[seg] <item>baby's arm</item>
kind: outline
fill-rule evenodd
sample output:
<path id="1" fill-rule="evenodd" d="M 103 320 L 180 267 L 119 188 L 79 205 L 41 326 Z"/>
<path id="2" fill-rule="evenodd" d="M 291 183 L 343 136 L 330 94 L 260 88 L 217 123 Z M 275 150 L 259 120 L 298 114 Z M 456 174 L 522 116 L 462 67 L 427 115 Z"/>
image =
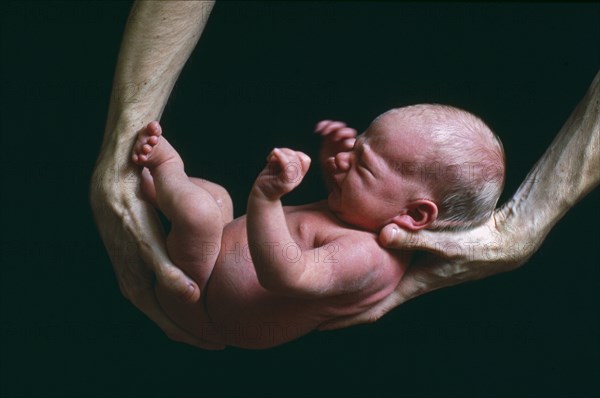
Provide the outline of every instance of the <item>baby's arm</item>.
<path id="1" fill-rule="evenodd" d="M 249 198 L 247 212 L 247 227 L 249 247 L 259 282 L 266 289 L 276 293 L 290 296 L 321 297 L 349 293 L 363 287 L 374 273 L 381 260 L 381 256 L 372 256 L 373 252 L 382 252 L 377 246 L 375 251 L 362 242 L 348 243 L 343 237 L 337 241 L 331 241 L 318 248 L 304 249 L 294 241 L 289 230 L 280 198 L 299 184 L 309 168 L 310 158 L 305 154 L 287 149 L 275 149 L 269 156 L 267 166 L 257 178 Z"/>

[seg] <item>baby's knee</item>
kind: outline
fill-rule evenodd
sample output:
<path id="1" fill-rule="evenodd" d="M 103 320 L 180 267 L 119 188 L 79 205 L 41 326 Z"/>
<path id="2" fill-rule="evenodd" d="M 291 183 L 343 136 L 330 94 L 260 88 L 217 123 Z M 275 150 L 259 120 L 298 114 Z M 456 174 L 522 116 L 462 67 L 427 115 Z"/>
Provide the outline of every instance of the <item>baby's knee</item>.
<path id="1" fill-rule="evenodd" d="M 221 211 L 224 223 L 227 223 L 233 220 L 233 203 L 230 195 L 227 190 L 223 187 L 219 185 L 215 184 L 214 192 L 215 193 L 211 192 L 214 198 L 216 203 Z"/>
<path id="2" fill-rule="evenodd" d="M 171 221 L 172 223 L 184 227 L 192 233 L 202 233 L 202 235 L 211 234 L 220 234 L 224 225 L 220 207 L 212 197 L 200 198 L 196 195 L 183 196 L 179 200 L 179 206 L 186 210 L 180 213 L 178 218 Z"/>
<path id="3" fill-rule="evenodd" d="M 192 178 L 193 182 L 210 193 L 220 210 L 222 214 L 224 224 L 233 220 L 233 205 L 232 200 L 230 195 L 226 189 L 220 185 L 207 180 L 196 178 Z"/>

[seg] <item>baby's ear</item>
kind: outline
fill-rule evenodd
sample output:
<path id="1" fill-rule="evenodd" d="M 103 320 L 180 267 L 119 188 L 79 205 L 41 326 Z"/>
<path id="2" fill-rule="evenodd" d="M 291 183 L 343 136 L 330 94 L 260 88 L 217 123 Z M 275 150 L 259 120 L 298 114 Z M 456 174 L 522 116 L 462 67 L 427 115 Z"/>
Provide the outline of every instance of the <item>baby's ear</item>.
<path id="1" fill-rule="evenodd" d="M 426 228 L 432 224 L 437 219 L 438 213 L 437 205 L 431 201 L 423 199 L 412 202 L 398 215 L 392 219 L 392 222 L 404 229 L 410 231 L 415 231 Z"/>

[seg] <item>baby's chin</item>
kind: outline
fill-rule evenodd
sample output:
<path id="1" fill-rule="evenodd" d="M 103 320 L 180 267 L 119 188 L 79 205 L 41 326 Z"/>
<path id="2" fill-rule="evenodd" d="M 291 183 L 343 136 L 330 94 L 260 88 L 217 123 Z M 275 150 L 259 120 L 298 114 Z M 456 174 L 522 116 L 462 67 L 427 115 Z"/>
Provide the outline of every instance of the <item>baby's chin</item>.
<path id="1" fill-rule="evenodd" d="M 336 191 L 331 191 L 328 196 L 327 199 L 327 204 L 330 210 L 333 212 L 337 214 L 339 212 L 340 206 L 340 198 Z"/>
<path id="2" fill-rule="evenodd" d="M 341 221 L 357 229 L 369 231 L 375 233 L 379 229 L 372 222 L 372 221 L 356 215 L 357 214 L 351 211 L 344 211 L 339 205 L 339 201 L 336 201 L 335 195 L 330 194 L 327 201 L 329 210 Z"/>

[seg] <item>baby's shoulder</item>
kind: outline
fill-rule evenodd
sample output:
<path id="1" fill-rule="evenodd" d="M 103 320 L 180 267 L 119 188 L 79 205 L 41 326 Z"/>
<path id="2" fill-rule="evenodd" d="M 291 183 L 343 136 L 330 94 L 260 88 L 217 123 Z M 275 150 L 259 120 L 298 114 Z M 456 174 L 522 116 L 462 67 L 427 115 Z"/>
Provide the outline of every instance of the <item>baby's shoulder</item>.
<path id="1" fill-rule="evenodd" d="M 285 206 L 286 219 L 290 232 L 297 243 L 303 242 L 307 248 L 310 247 L 321 246 L 322 244 L 330 241 L 344 229 L 342 226 L 328 210 L 318 202 L 313 204 L 298 206 Z"/>
<path id="2" fill-rule="evenodd" d="M 292 235 L 299 241 L 309 242 L 307 246 L 317 247 L 330 246 L 335 246 L 336 250 L 341 250 L 371 259 L 375 262 L 389 260 L 405 259 L 405 253 L 397 250 L 392 251 L 379 246 L 378 237 L 375 233 L 354 228 L 342 222 L 329 210 L 326 201 L 322 201 L 306 205 L 285 207 L 286 217 Z"/>
<path id="3" fill-rule="evenodd" d="M 392 252 L 379 245 L 376 234 L 369 232 L 346 227 L 332 230 L 327 234 L 323 234 L 321 244 L 324 245 L 336 245 L 339 251 L 344 251 L 348 253 L 352 253 L 352 257 L 357 257 L 369 262 L 376 263 L 386 262 L 393 257 Z"/>
<path id="4" fill-rule="evenodd" d="M 380 275 L 387 275 L 396 274 L 400 275 L 404 273 L 414 252 L 401 250 L 392 250 L 382 247 L 379 243 L 377 234 L 371 232 L 349 228 L 341 228 L 323 238 L 322 246 L 334 246 L 337 253 L 344 253 L 343 258 L 348 261 L 363 264 L 367 267 L 375 267 L 384 272 Z"/>
<path id="5" fill-rule="evenodd" d="M 288 206 L 284 207 L 289 228 L 292 234 L 296 234 L 306 238 L 310 236 L 315 241 L 315 245 L 320 246 L 336 241 L 349 243 L 353 241 L 366 243 L 366 246 L 376 246 L 376 236 L 368 232 L 355 229 L 340 221 L 328 208 L 325 202 L 318 202 L 300 206 Z"/>

